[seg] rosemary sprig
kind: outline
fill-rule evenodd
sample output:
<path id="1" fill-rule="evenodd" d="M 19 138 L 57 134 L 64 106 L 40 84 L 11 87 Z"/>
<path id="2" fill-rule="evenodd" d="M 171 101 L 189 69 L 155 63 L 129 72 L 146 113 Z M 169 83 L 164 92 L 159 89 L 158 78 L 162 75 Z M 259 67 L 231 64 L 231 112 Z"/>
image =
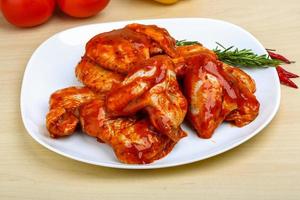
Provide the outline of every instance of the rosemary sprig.
<path id="1" fill-rule="evenodd" d="M 248 49 L 241 49 L 235 48 L 235 50 L 233 46 L 226 48 L 222 45 L 218 43 L 217 44 L 218 46 L 214 49 L 213 50 L 217 55 L 220 60 L 228 64 L 236 66 L 247 67 L 266 67 L 271 66 L 275 67 L 281 64 L 282 63 L 280 60 L 272 59 L 267 55 L 266 54 L 262 55 L 258 55 L 253 52 L 252 50 Z M 217 47 L 221 47 L 221 49 L 219 48 Z"/>
<path id="2" fill-rule="evenodd" d="M 242 49 L 234 48 L 234 46 L 232 46 L 228 48 L 225 47 L 219 43 L 217 43 L 218 46 L 214 49 L 213 50 L 217 55 L 219 59 L 220 60 L 226 63 L 234 66 L 245 67 L 267 67 L 271 66 L 275 67 L 281 64 L 283 62 L 275 59 L 271 59 L 268 55 L 259 55 L 255 54 L 252 50 L 248 49 Z M 195 41 L 191 41 L 181 40 L 176 42 L 176 46 L 181 46 L 195 44 L 199 44 L 199 42 Z"/>
<path id="3" fill-rule="evenodd" d="M 197 41 L 193 41 L 181 40 L 177 40 L 176 42 L 176 46 L 183 46 L 195 44 L 201 44 Z"/>

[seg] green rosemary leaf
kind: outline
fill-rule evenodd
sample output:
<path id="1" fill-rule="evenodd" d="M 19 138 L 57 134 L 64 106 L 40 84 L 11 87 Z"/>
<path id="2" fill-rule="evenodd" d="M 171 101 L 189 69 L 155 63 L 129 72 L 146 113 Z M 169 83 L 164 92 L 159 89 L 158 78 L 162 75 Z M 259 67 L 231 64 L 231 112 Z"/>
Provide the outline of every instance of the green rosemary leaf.
<path id="1" fill-rule="evenodd" d="M 216 53 L 219 59 L 220 60 L 226 63 L 234 66 L 243 67 L 267 67 L 271 66 L 276 67 L 281 64 L 282 64 L 282 61 L 274 59 L 272 59 L 267 55 L 259 55 L 255 54 L 252 50 L 248 49 L 242 49 L 234 48 L 234 46 L 231 46 L 227 48 L 225 47 L 221 44 L 217 42 L 216 41 L 217 47 L 212 50 Z M 176 45 L 179 46 L 183 46 L 195 44 L 200 44 L 200 43 L 196 41 L 178 40 L 180 41 L 176 41 Z"/>
<path id="2" fill-rule="evenodd" d="M 265 55 L 259 55 L 255 54 L 252 50 L 248 49 L 241 49 L 236 48 L 233 50 L 231 49 L 235 48 L 232 46 L 228 48 L 226 48 L 218 43 L 217 44 L 218 46 L 214 49 L 213 50 L 217 55 L 219 59 L 220 60 L 226 63 L 234 66 L 247 67 L 266 67 L 271 66 L 275 67 L 281 64 L 282 62 L 278 60 L 274 59 L 270 59 L 269 55 L 263 54 Z M 220 45 L 221 49 L 217 47 L 219 47 Z"/>
<path id="3" fill-rule="evenodd" d="M 183 46 L 195 44 L 201 44 L 197 41 L 193 41 L 181 40 L 177 40 L 176 42 L 176 46 Z"/>

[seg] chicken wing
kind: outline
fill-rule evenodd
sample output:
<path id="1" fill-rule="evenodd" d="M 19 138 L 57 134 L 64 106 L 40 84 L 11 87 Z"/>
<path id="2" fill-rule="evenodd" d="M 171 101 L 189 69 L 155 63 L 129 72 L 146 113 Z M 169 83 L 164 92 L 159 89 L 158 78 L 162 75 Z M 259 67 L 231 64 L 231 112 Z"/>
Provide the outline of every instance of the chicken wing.
<path id="1" fill-rule="evenodd" d="M 171 59 L 175 65 L 175 71 L 177 75 L 177 76 L 181 77 L 182 76 L 188 71 L 189 67 L 194 67 L 192 66 L 188 66 L 186 61 L 190 58 L 194 56 L 198 56 L 200 54 L 212 57 L 212 58 L 217 59 L 217 58 L 216 54 L 212 51 L 206 48 L 200 44 L 191 44 L 193 45 L 180 46 L 176 47 L 176 57 Z"/>
<path id="2" fill-rule="evenodd" d="M 241 70 L 236 68 L 232 69 L 234 67 L 228 68 L 230 67 L 226 66 L 227 69 L 224 71 L 226 72 L 228 77 L 232 80 L 232 84 L 237 92 L 237 103 L 238 107 L 226 116 L 226 121 L 230 121 L 233 124 L 239 127 L 245 126 L 246 125 L 253 121 L 257 116 L 259 112 L 259 110 L 260 104 L 256 97 L 253 93 L 254 93 L 256 89 L 254 80 L 247 74 Z"/>
<path id="3" fill-rule="evenodd" d="M 223 63 L 222 66 L 223 70 L 228 73 L 232 75 L 238 83 L 243 85 L 247 88 L 248 88 L 251 93 L 255 93 L 256 89 L 256 85 L 254 80 L 248 74 L 242 70 L 236 67 L 231 66 L 225 63 Z"/>
<path id="4" fill-rule="evenodd" d="M 126 116 L 131 115 L 142 109 L 148 112 L 152 124 L 159 132 L 164 134 L 171 138 L 174 142 L 187 135 L 183 131 L 179 131 L 180 125 L 184 119 L 187 109 L 187 102 L 180 90 L 176 79 L 176 75 L 173 68 L 173 64 L 170 58 L 166 56 L 155 56 L 142 63 L 138 64 L 136 68 L 131 71 L 121 84 L 109 93 L 107 97 L 107 110 L 115 116 Z"/>
<path id="5" fill-rule="evenodd" d="M 110 91 L 113 85 L 121 82 L 124 78 L 124 76 L 118 73 L 105 69 L 98 65 L 87 57 L 83 57 L 79 64 L 77 65 L 75 73 L 78 80 L 81 82 L 86 86 L 92 90 L 96 92 L 102 93 Z"/>
<path id="6" fill-rule="evenodd" d="M 102 67 L 111 71 L 125 74 L 129 72 L 134 63 L 146 59 L 150 57 L 150 48 L 152 48 L 153 44 L 150 39 L 146 36 L 138 33 L 128 28 L 122 28 L 124 29 L 119 29 L 108 32 L 102 33 L 94 37 L 87 43 L 86 47 L 86 51 L 85 55 Z"/>
<path id="7" fill-rule="evenodd" d="M 113 148 L 117 158 L 123 163 L 132 164 L 143 164 L 150 163 L 167 155 L 173 148 L 176 143 L 171 140 L 166 136 L 159 133 L 153 127 L 148 119 L 137 119 L 133 117 L 129 118 L 122 118 L 110 119 L 105 111 L 104 104 L 102 100 L 97 99 L 80 107 L 80 118 L 83 130 L 83 131 L 92 136 L 97 137 L 102 141 L 108 144 Z"/>
<path id="8" fill-rule="evenodd" d="M 212 51 L 213 50 L 208 49 L 200 44 L 191 44 L 193 45 L 180 46 L 176 47 L 176 49 L 177 57 L 176 57 L 172 59 L 175 65 L 175 71 L 177 75 L 184 75 L 188 68 L 194 66 L 187 66 L 187 64 L 186 60 L 187 60 L 194 56 L 203 55 L 211 57 L 213 59 L 218 59 L 217 55 Z M 236 67 L 231 66 L 225 63 L 221 64 L 223 70 L 227 72 L 232 74 L 241 84 L 245 84 L 253 94 L 256 90 L 256 87 L 255 82 L 249 75 L 242 70 Z"/>
<path id="9" fill-rule="evenodd" d="M 128 28 L 137 32 L 140 33 L 144 34 L 149 37 L 160 45 L 158 46 L 163 49 L 165 53 L 171 57 L 175 57 L 176 55 L 175 47 L 176 41 L 169 33 L 166 29 L 159 27 L 155 25 L 146 25 L 134 23 L 126 26 L 126 28 Z"/>
<path id="10" fill-rule="evenodd" d="M 70 135 L 74 132 L 79 122 L 78 115 L 78 108 L 83 104 L 90 101 L 97 97 L 92 91 L 85 87 L 81 88 L 73 87 L 62 89 L 55 92 L 51 95 L 49 103 L 50 105 L 50 110 L 46 117 L 46 126 L 50 134 L 50 136 L 54 138 L 59 137 Z"/>
<path id="11" fill-rule="evenodd" d="M 241 87 L 240 90 L 240 94 L 238 104 L 238 109 L 234 110 L 227 116 L 225 120 L 230 122 L 235 125 L 239 127 L 243 127 L 251 122 L 258 116 L 260 104 L 256 98 L 247 88 Z"/>
<path id="12" fill-rule="evenodd" d="M 199 137 L 206 138 L 210 138 L 215 130 L 222 122 L 228 113 L 237 108 L 236 93 L 227 80 L 223 77 L 222 68 L 218 64 L 217 60 L 204 54 L 203 54 L 187 59 L 187 64 L 194 67 L 190 67 L 186 74 L 184 80 L 184 85 L 187 99 L 189 103 L 188 116 L 189 120 L 196 130 Z"/>
<path id="13" fill-rule="evenodd" d="M 210 56 L 203 54 L 199 54 L 186 60 L 187 65 L 191 66 L 185 76 L 185 89 L 190 108 L 188 112 L 188 118 L 196 129 L 199 136 L 205 138 L 210 138 L 215 130 L 223 120 L 230 121 L 235 125 L 240 127 L 249 123 L 255 119 L 258 114 L 259 108 L 259 103 L 253 93 L 255 90 L 255 82 L 251 77 L 241 70 L 225 64 Z"/>

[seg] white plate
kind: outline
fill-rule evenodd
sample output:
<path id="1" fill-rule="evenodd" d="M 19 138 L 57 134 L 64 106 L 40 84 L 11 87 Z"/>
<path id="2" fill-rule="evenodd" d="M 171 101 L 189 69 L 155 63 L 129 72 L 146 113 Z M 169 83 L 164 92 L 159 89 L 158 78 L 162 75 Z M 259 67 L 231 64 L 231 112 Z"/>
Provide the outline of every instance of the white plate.
<path id="1" fill-rule="evenodd" d="M 222 124 L 215 132 L 211 139 L 200 139 L 190 127 L 183 125 L 184 130 L 188 132 L 189 136 L 181 140 L 170 154 L 164 158 L 148 165 L 128 165 L 120 163 L 116 158 L 111 148 L 105 144 L 101 144 L 94 139 L 83 134 L 78 133 L 66 138 L 60 139 L 51 139 L 45 127 L 45 117 L 48 110 L 48 102 L 50 94 L 58 89 L 66 87 L 80 84 L 76 79 L 74 73 L 74 69 L 81 56 L 83 55 L 86 42 L 93 36 L 99 33 L 122 27 L 127 24 L 135 22 L 147 24 L 155 24 L 159 26 L 167 28 L 171 35 L 178 39 L 182 39 L 195 40 L 199 41 L 207 47 L 214 48 L 217 41 L 226 46 L 234 45 L 239 48 L 245 48 L 250 49 L 259 54 L 265 54 L 266 52 L 263 46 L 249 33 L 243 29 L 237 26 L 227 22 L 217 20 L 197 18 L 181 18 L 175 19 L 138 20 L 89 25 L 70 29 L 56 34 L 43 43 L 33 54 L 26 68 L 23 80 L 21 95 L 21 111 L 24 124 L 29 134 L 38 142 L 42 145 L 55 152 L 70 158 L 84 162 L 97 165 L 118 168 L 138 169 L 170 167 L 190 163 L 214 156 L 233 148 L 246 141 L 255 135 L 265 127 L 272 119 L 279 108 L 280 98 L 280 87 L 278 78 L 274 68 L 256 69 L 245 69 L 255 79 L 257 86 L 257 90 L 256 95 L 261 104 L 259 116 L 250 124 L 242 128 L 234 127 L 228 124 Z"/>

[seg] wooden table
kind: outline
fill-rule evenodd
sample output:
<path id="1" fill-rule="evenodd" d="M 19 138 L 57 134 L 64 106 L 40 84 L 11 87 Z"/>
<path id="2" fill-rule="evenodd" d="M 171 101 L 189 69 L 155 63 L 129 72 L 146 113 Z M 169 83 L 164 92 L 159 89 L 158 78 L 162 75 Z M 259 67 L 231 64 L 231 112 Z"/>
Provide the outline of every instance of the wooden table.
<path id="1" fill-rule="evenodd" d="M 154 18 L 183 17 L 206 17 L 226 20 L 241 26 L 251 32 L 267 47 L 277 49 L 294 60 L 300 61 L 299 51 L 300 39 L 300 5 L 299 0 L 254 0 L 250 1 L 230 0 L 183 0 L 177 4 L 170 6 L 165 6 L 155 3 L 150 0 L 113 0 L 104 12 L 93 18 L 80 20 L 67 17 L 60 13 L 56 14 L 49 22 L 39 27 L 28 29 L 21 29 L 8 25 L 1 15 L 0 20 L 0 122 L 0 199 L 40 199 L 185 199 L 281 199 L 300 199 L 300 98 L 299 91 L 282 86 L 282 97 L 280 110 L 270 125 L 254 138 L 235 149 L 215 157 L 199 162 L 179 167 L 155 170 L 123 170 L 106 168 L 82 163 L 63 157 L 46 149 L 33 140 L 25 131 L 20 115 L 20 107 L 19 103 L 21 82 L 25 67 L 31 55 L 38 45 L 54 33 L 73 27 L 85 24 L 122 20 Z M 287 68 L 296 73 L 300 74 L 300 64 L 293 64 Z M 300 85 L 300 79 L 294 81 Z"/>

